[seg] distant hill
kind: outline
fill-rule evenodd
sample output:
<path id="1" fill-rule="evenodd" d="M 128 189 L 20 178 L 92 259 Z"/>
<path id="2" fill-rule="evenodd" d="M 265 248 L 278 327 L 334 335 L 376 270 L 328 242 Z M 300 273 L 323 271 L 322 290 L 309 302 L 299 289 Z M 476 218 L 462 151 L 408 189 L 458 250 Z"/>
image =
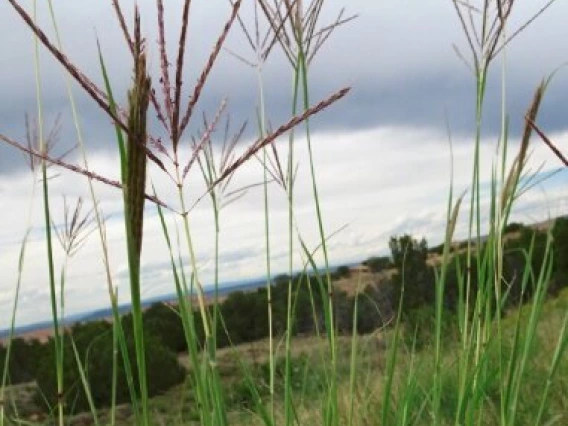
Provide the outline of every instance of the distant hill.
<path id="1" fill-rule="evenodd" d="M 51 320 L 48 320 L 23 326 L 17 326 L 14 331 L 15 336 L 26 338 L 35 338 L 39 336 L 44 339 L 50 334 L 49 330 L 54 326 Z M 62 322 L 61 326 L 70 326 L 76 323 L 83 322 L 88 322 L 112 317 L 112 308 L 109 306 L 104 308 L 99 309 L 66 317 Z M 225 283 L 219 286 L 219 295 L 224 296 L 235 291 L 239 291 L 253 290 L 266 284 L 265 278 L 259 279 L 236 281 Z M 157 302 L 167 302 L 177 300 L 176 294 L 166 294 L 147 299 L 142 302 L 142 307 L 146 308 Z M 131 305 L 128 303 L 119 305 L 119 313 L 122 315 L 131 311 Z M 205 297 L 213 297 L 215 290 L 211 285 L 205 288 Z M 10 333 L 10 329 L 4 329 L 0 331 L 0 340 L 6 339 Z"/>

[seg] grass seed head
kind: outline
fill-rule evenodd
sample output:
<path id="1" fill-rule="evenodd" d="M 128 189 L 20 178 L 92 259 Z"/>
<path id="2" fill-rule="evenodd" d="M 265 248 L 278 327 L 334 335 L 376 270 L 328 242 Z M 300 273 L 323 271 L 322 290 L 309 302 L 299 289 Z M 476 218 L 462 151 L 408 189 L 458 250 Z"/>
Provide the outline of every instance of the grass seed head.
<path id="1" fill-rule="evenodd" d="M 147 137 L 147 114 L 149 103 L 151 83 L 146 71 L 146 55 L 144 51 L 144 44 L 140 34 L 140 18 L 137 11 L 135 20 L 134 59 L 134 79 L 133 86 L 128 95 L 128 136 L 126 193 L 127 213 L 134 239 L 136 251 L 140 254 L 142 243 L 143 213 L 144 209 L 146 177 L 147 155 L 146 143 Z"/>

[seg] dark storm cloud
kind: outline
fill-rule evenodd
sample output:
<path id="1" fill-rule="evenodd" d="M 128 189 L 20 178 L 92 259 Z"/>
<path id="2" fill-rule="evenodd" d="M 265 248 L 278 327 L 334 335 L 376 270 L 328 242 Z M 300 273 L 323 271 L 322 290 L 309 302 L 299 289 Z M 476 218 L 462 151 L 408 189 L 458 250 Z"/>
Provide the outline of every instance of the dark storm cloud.
<path id="1" fill-rule="evenodd" d="M 311 70 L 311 101 L 315 102 L 345 85 L 354 87 L 350 95 L 314 119 L 315 130 L 355 130 L 380 126 L 446 127 L 446 116 L 453 133 L 470 134 L 474 126 L 474 78 L 453 52 L 451 44 L 456 43 L 467 57 L 466 44 L 449 1 L 428 1 L 409 7 L 365 0 L 347 2 L 347 12 L 360 14 L 359 18 L 336 32 L 313 63 Z M 536 83 L 568 59 L 568 45 L 558 45 L 557 40 L 564 38 L 568 6 L 567 2 L 557 2 L 552 9 L 516 40 L 508 54 L 508 110 L 513 135 L 520 132 L 523 117 Z M 95 44 L 95 27 L 99 35 L 116 94 L 125 94 L 128 87 L 130 64 L 125 58 L 126 50 L 108 3 L 83 1 L 55 3 L 67 52 L 97 83 L 101 84 Z M 5 17 L 5 33 L 11 36 L 0 41 L 0 55 L 10 65 L 2 70 L 0 82 L 0 132 L 23 141 L 25 112 L 36 113 L 31 35 L 5 1 L 0 6 L 0 16 Z M 201 111 L 213 116 L 223 97 L 229 97 L 228 110 L 235 125 L 248 118 L 250 132 L 255 132 L 256 78 L 254 71 L 224 51 L 207 86 L 189 135 L 198 131 Z M 188 70 L 184 86 L 187 98 L 228 12 L 226 5 L 203 7 L 197 3 L 190 40 Z M 63 117 L 61 151 L 73 145 L 76 139 L 60 71 L 53 61 L 43 54 L 42 69 L 44 73 L 43 100 L 48 125 L 59 112 Z M 292 80 L 290 67 L 277 52 L 264 71 L 270 122 L 275 126 L 289 118 Z M 113 133 L 108 118 L 75 87 L 84 135 L 90 149 L 114 149 Z M 548 132 L 566 128 L 568 79 L 565 71 L 555 78 L 545 99 L 540 123 Z M 499 131 L 501 94 L 499 63 L 495 63 L 488 88 L 485 113 L 485 130 L 495 133 Z M 20 154 L 0 143 L 0 174 L 12 172 L 24 166 Z M 153 22 L 145 22 L 144 27 L 151 50 L 152 75 L 156 76 L 159 63 L 155 42 L 157 37 Z M 236 26 L 226 46 L 247 58 L 253 56 Z M 519 23 L 539 7 L 537 3 L 519 6 Z M 326 17 L 329 21 L 345 2 L 331 0 Z M 176 3 L 168 3 L 166 22 L 177 22 Z M 175 46 L 176 25 L 168 25 L 171 46 Z M 153 2 L 145 2 L 142 12 L 153 17 Z"/>

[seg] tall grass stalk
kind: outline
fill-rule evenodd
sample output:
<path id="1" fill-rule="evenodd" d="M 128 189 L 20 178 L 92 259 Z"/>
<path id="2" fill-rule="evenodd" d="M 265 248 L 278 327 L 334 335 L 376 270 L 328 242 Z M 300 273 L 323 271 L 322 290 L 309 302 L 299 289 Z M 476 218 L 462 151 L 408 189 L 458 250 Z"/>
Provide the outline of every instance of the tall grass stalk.
<path id="1" fill-rule="evenodd" d="M 168 229 L 162 209 L 159 205 L 158 211 L 162 227 L 163 234 L 167 244 L 179 305 L 180 315 L 183 327 L 188 350 L 189 359 L 192 367 L 191 369 L 190 380 L 195 390 L 197 403 L 202 407 L 208 402 L 207 393 L 207 382 L 205 374 L 207 370 L 203 370 L 201 360 L 199 356 L 199 348 L 197 342 L 197 336 L 193 314 L 193 307 L 187 302 L 192 299 L 192 294 L 187 288 L 183 262 L 180 255 L 179 263 L 176 262 Z M 202 424 L 211 424 L 210 410 L 199 410 L 199 416 Z"/>
<path id="2" fill-rule="evenodd" d="M 506 115 L 506 81 L 505 64 L 502 72 L 501 137 L 498 146 L 498 158 L 491 177 L 488 239 L 482 243 L 480 237 L 482 230 L 481 188 L 480 183 L 481 174 L 480 149 L 483 129 L 482 120 L 489 68 L 497 53 L 503 54 L 510 39 L 505 34 L 513 6 L 512 2 L 496 0 L 494 14 L 488 6 L 479 13 L 480 26 L 475 28 L 473 11 L 454 2 L 461 23 L 472 52 L 471 68 L 474 72 L 476 82 L 475 135 L 473 172 L 469 212 L 469 233 L 465 282 L 465 306 L 461 306 L 463 344 L 459 364 L 460 389 L 456 414 L 456 423 L 473 422 L 483 405 L 481 386 L 489 373 L 487 356 L 489 348 L 495 341 L 499 358 L 499 376 L 505 378 L 504 355 L 501 314 L 507 295 L 500 291 L 505 278 L 503 274 L 504 243 L 502 237 L 513 203 L 517 195 L 519 178 L 525 165 L 526 148 L 530 132 L 523 139 L 519 153 L 511 169 L 507 175 L 508 121 Z M 506 395 L 510 388 L 501 386 L 500 418 L 502 424 L 511 424 L 516 398 L 509 400 Z M 533 313 L 535 319 L 542 303 L 541 294 L 545 289 L 550 277 L 541 275 L 535 281 L 537 292 L 534 297 Z M 470 330 L 468 321 L 473 268 L 475 268 L 479 287 L 476 293 Z M 530 113 L 536 115 L 542 91 L 538 89 Z M 546 266 L 551 258 L 549 241 L 544 261 Z M 438 424 L 440 405 L 435 405 L 434 416 Z M 478 34 L 482 42 L 478 49 L 473 41 Z M 531 340 L 534 332 L 530 327 L 527 331 L 527 340 Z M 512 352 L 510 362 L 515 362 L 516 355 Z M 473 257 L 477 260 L 472 264 Z M 514 351 L 521 350 L 515 347 Z"/>
<path id="3" fill-rule="evenodd" d="M 128 256 L 128 268 L 130 275 L 130 287 L 137 372 L 136 376 L 139 388 L 142 413 L 142 424 L 146 426 L 150 424 L 148 408 L 148 388 L 146 368 L 146 351 L 144 343 L 144 330 L 142 322 L 142 311 L 140 283 L 140 256 L 142 249 L 142 239 L 146 182 L 146 144 L 147 134 L 146 123 L 150 94 L 150 81 L 146 69 L 146 55 L 140 33 L 140 18 L 136 11 L 134 35 L 134 81 L 128 97 L 128 140 L 126 160 L 126 179 L 124 183 L 124 205 L 126 232 L 126 241 Z"/>
<path id="4" fill-rule="evenodd" d="M 263 147 L 260 162 L 263 168 L 262 185 L 263 191 L 264 224 L 265 242 L 264 240 L 265 256 L 266 286 L 267 301 L 268 328 L 269 373 L 270 417 L 265 423 L 272 424 L 276 421 L 275 404 L 276 400 L 275 389 L 275 357 L 273 313 L 272 294 L 272 278 L 270 208 L 270 195 L 269 188 L 271 183 L 277 183 L 285 189 L 287 185 L 281 169 L 276 147 L 272 145 L 272 152 L 274 156 L 274 164 L 269 160 L 270 153 L 267 147 Z M 239 23 L 253 52 L 255 57 L 254 61 L 247 61 L 238 55 L 234 56 L 255 70 L 258 94 L 257 116 L 259 137 L 264 138 L 268 134 L 267 127 L 267 113 L 265 93 L 265 86 L 263 72 L 264 66 L 272 50 L 273 44 L 270 44 L 271 31 L 270 27 L 262 40 L 259 19 L 259 2 L 254 2 L 254 32 L 250 31 L 239 16 Z M 269 170 L 269 166 L 273 166 L 273 170 Z M 277 35 L 273 34 L 273 38 Z"/>
<path id="5" fill-rule="evenodd" d="M 19 299 L 25 261 L 25 253 L 31 229 L 30 223 L 30 219 L 35 190 L 35 175 L 32 192 L 32 196 L 30 199 L 30 205 L 28 212 L 27 228 L 21 243 L 18 261 L 18 274 L 15 289 L 14 300 L 11 313 L 9 334 L 6 343 L 6 353 L 4 359 L 4 364 L 2 374 L 2 380 L 0 384 L 0 401 L 3 401 L 0 405 L 0 426 L 4 426 L 5 422 L 6 399 L 6 388 L 8 385 L 9 370 L 11 359 L 12 342 L 15 334 L 16 316 Z"/>
<path id="6" fill-rule="evenodd" d="M 214 301 L 213 308 L 212 331 L 213 337 L 211 351 L 211 358 L 214 363 L 216 358 L 217 339 L 218 321 L 219 311 L 218 307 L 219 303 L 219 274 L 220 228 L 220 214 L 219 195 L 217 192 L 217 188 L 213 188 L 209 193 L 211 199 L 214 221 Z M 205 182 L 208 182 L 208 186 L 213 183 L 218 175 L 216 168 L 211 141 L 203 149 L 205 166 L 200 162 L 201 169 Z"/>
<path id="7" fill-rule="evenodd" d="M 31 191 L 27 213 L 25 232 L 21 242 L 18 260 L 18 273 L 15 288 L 14 299 L 10 319 L 10 324 L 9 333 L 6 343 L 6 352 L 4 360 L 4 367 L 2 373 L 2 381 L 0 385 L 0 401 L 3 401 L 0 405 L 0 426 L 4 426 L 5 422 L 6 408 L 7 403 L 5 396 L 9 377 L 9 370 L 11 359 L 12 343 L 15 333 L 17 311 L 24 270 L 26 251 L 32 227 L 32 219 L 37 189 L 37 168 L 38 162 L 33 156 L 29 156 L 29 165 L 32 176 L 31 183 Z M 28 121 L 27 127 L 28 133 L 28 145 L 39 144 L 39 140 L 32 140 L 30 125 Z"/>
<path id="8" fill-rule="evenodd" d="M 541 399 L 541 401 L 536 419 L 534 424 L 542 424 L 544 414 L 546 409 L 551 386 L 560 366 L 562 358 L 568 348 L 568 312 L 566 312 L 559 335 L 555 350 L 548 371 L 546 378 L 545 385 Z"/>
<path id="9" fill-rule="evenodd" d="M 308 77 L 308 63 L 341 20 L 323 30 L 326 36 L 311 45 L 315 38 L 317 22 L 325 1 L 317 0 L 306 6 L 303 2 L 285 3 L 284 13 L 277 2 L 273 7 L 267 0 L 260 3 L 265 15 L 292 67 L 292 115 L 308 110 L 310 101 Z M 331 365 L 329 369 L 326 369 L 328 398 L 324 409 L 326 425 L 336 425 L 339 419 L 337 411 L 338 404 L 336 374 L 337 370 L 333 292 L 333 285 L 331 280 L 327 247 L 315 173 L 314 157 L 312 150 L 309 120 L 305 120 L 305 129 L 309 160 L 309 167 L 320 243 L 324 260 L 326 291 L 322 296 Z M 294 239 L 300 236 L 295 236 L 294 211 L 294 182 L 296 171 L 294 151 L 296 133 L 292 132 L 289 137 L 286 188 L 288 203 L 289 274 L 290 278 L 288 286 L 286 350 L 285 383 L 285 424 L 292 424 L 294 411 L 292 398 L 291 369 L 292 313 L 292 278 L 294 270 Z M 314 271 L 320 280 L 319 272 L 315 269 Z"/>
<path id="10" fill-rule="evenodd" d="M 319 233 L 324 261 L 325 275 L 325 281 L 327 285 L 327 298 L 322 299 L 326 301 L 328 307 L 323 309 L 326 313 L 326 334 L 329 340 L 329 348 L 331 361 L 331 365 L 328 402 L 326 409 L 326 425 L 338 425 L 339 419 L 338 413 L 337 376 L 337 350 L 335 333 L 336 333 L 334 313 L 334 293 L 333 284 L 330 273 L 330 267 L 325 233 L 315 171 L 315 164 L 312 146 L 309 121 L 306 121 L 306 137 L 308 149 L 310 173 L 312 182 L 312 187 Z M 310 98 L 309 94 L 308 71 L 307 59 L 303 48 L 299 42 L 298 52 L 299 73 L 301 77 L 303 98 L 302 103 L 302 107 L 305 111 L 309 106 Z M 302 40 L 304 34 L 300 29 L 296 40 Z"/>
<path id="11" fill-rule="evenodd" d="M 134 382 L 132 370 L 130 363 L 118 307 L 117 291 L 113 287 L 113 280 L 110 269 L 109 252 L 106 237 L 106 230 L 103 217 L 98 205 L 98 200 L 94 189 L 93 178 L 87 174 L 89 193 L 93 207 L 94 217 L 101 245 L 102 259 L 113 318 L 113 367 L 112 371 L 111 424 L 115 424 L 117 375 L 118 371 L 116 362 L 119 347 L 122 355 L 134 413 L 138 423 L 142 423 L 139 417 L 138 398 L 134 389 Z M 69 74 L 63 72 L 67 95 L 69 102 L 81 157 L 85 170 L 89 169 L 81 122 L 76 103 L 71 86 L 71 79 Z M 108 76 L 99 44 L 97 42 L 99 60 L 111 111 L 116 117 L 118 115 Z M 125 145 L 120 127 L 117 122 L 115 126 L 121 161 L 121 181 L 125 182 Z M 58 49 L 63 52 L 63 45 L 53 3 L 49 0 L 48 5 L 52 24 Z M 85 393 L 89 393 L 88 383 L 84 381 Z"/>
<path id="12" fill-rule="evenodd" d="M 268 157 L 266 146 L 262 151 L 263 177 L 263 191 L 265 239 L 266 263 L 266 271 L 267 279 L 266 283 L 269 337 L 269 379 L 270 405 L 271 421 L 275 422 L 275 367 L 273 317 L 272 296 L 272 279 L 271 256 L 270 229 L 269 200 L 269 187 L 267 163 Z M 262 75 L 259 68 L 258 77 L 258 83 L 260 95 L 260 115 L 259 119 L 260 125 L 260 133 L 262 138 L 266 133 L 265 105 Z"/>
<path id="13" fill-rule="evenodd" d="M 265 234 L 266 283 L 269 337 L 269 378 L 270 406 L 271 422 L 275 422 L 275 362 L 274 341 L 273 318 L 272 293 L 271 243 L 270 236 L 271 229 L 270 224 L 269 193 L 268 152 L 266 146 L 262 151 L 263 179 L 264 230 Z M 266 125 L 266 112 L 265 91 L 262 70 L 263 63 L 262 58 L 263 54 L 260 50 L 259 41 L 257 37 L 256 49 L 258 63 L 256 64 L 259 107 L 259 134 L 262 139 L 267 134 Z"/>
<path id="14" fill-rule="evenodd" d="M 51 228 L 51 217 L 49 201 L 49 189 L 47 171 L 47 161 L 41 160 L 41 172 L 44 218 L 44 224 L 46 236 L 46 241 L 48 269 L 48 275 L 50 294 L 54 339 L 53 339 L 55 354 L 55 365 L 57 381 L 57 389 L 58 395 L 57 402 L 58 422 L 60 426 L 64 425 L 64 404 L 63 373 L 63 334 L 60 330 L 56 287 L 54 266 L 53 251 Z M 44 128 L 42 95 L 42 81 L 39 54 L 39 41 L 37 36 L 34 36 L 34 65 L 36 88 L 36 92 L 39 151 L 47 155 L 47 148 L 44 137 Z M 37 22 L 37 2 L 34 0 L 33 5 L 33 12 L 34 22 Z M 59 297 L 64 298 L 63 293 Z"/>
<path id="15" fill-rule="evenodd" d="M 221 393 L 221 389 L 214 359 L 215 350 L 214 347 L 214 339 L 211 329 L 211 320 L 206 307 L 203 287 L 200 280 L 199 274 L 199 270 L 192 237 L 190 227 L 189 215 L 185 215 L 182 219 L 185 240 L 189 254 L 190 265 L 192 272 L 192 283 L 194 283 L 197 290 L 198 305 L 202 320 L 205 341 L 203 350 L 204 354 L 204 365 L 203 376 L 200 378 L 203 382 L 202 386 L 208 391 L 202 393 L 204 400 L 200 402 L 204 405 L 202 411 L 208 410 L 213 416 L 206 424 L 226 424 L 226 415 L 224 407 L 218 403 L 222 400 Z M 186 211 L 185 197 L 181 189 L 178 194 L 182 210 Z M 193 291 L 188 294 L 193 295 Z"/>
<path id="16" fill-rule="evenodd" d="M 113 320 L 113 343 L 119 351 L 122 359 L 134 414 L 137 423 L 142 423 L 142 412 L 140 408 L 140 404 L 139 397 L 135 388 L 133 368 L 131 364 L 120 314 L 118 307 L 118 291 L 113 285 L 112 276 L 110 270 L 110 265 L 108 247 L 106 240 L 106 230 L 104 221 L 98 208 L 94 208 L 95 216 L 101 244 L 101 248 L 103 252 L 103 262 L 108 292 L 110 300 Z M 119 124 L 115 123 L 115 131 L 120 159 L 120 174 L 122 183 L 126 183 L 127 163 L 126 142 L 121 128 Z M 97 42 L 99 61 L 110 108 L 114 115 L 117 115 L 117 109 L 111 85 L 100 46 Z M 113 401 L 112 420 L 114 421 L 116 394 L 117 370 L 116 355 L 113 351 Z M 95 196 L 92 179 L 88 179 L 91 197 L 94 201 Z M 86 156 L 83 143 L 81 145 L 85 167 L 87 167 Z"/>
<path id="17" fill-rule="evenodd" d="M 357 282 L 357 286 L 353 309 L 353 317 L 352 322 L 353 326 L 351 331 L 352 335 L 350 361 L 349 376 L 349 400 L 348 421 L 348 425 L 352 426 L 354 421 L 355 387 L 357 375 L 356 374 L 358 370 L 358 362 L 357 351 L 359 348 L 359 341 L 358 337 L 357 324 L 359 300 L 361 296 L 361 288 L 362 284 L 361 275 L 360 273 Z"/>
<path id="18" fill-rule="evenodd" d="M 285 391 L 284 401 L 285 419 L 286 426 L 292 425 L 294 411 L 292 398 L 291 367 L 292 357 L 291 353 L 292 331 L 293 324 L 292 317 L 293 282 L 294 266 L 294 182 L 295 177 L 294 156 L 294 131 L 289 136 L 288 150 L 287 173 L 288 220 L 288 276 L 289 274 L 287 297 L 286 333 L 285 348 L 285 381 L 284 385 Z M 296 113 L 298 78 L 294 77 L 292 114 Z"/>
<path id="19" fill-rule="evenodd" d="M 210 369 L 215 384 L 209 387 L 215 390 L 213 394 L 214 407 L 216 407 L 218 417 L 225 421 L 226 415 L 224 411 L 224 399 L 221 390 L 221 384 L 217 369 L 217 334 L 222 323 L 222 319 L 219 307 L 219 280 L 220 228 L 221 209 L 245 194 L 247 188 L 241 188 L 235 191 L 228 191 L 228 186 L 231 181 L 231 177 L 217 186 L 213 184 L 223 172 L 229 159 L 234 155 L 233 151 L 244 130 L 245 124 L 240 129 L 229 141 L 229 119 L 227 119 L 224 138 L 219 161 L 216 161 L 213 146 L 212 133 L 218 126 L 221 116 L 227 104 L 223 101 L 216 115 L 211 123 L 204 119 L 205 128 L 199 144 L 194 141 L 193 151 L 203 154 L 196 157 L 205 183 L 210 189 L 209 193 L 211 200 L 215 233 L 214 238 L 214 284 L 213 317 L 211 321 L 211 340 L 208 344 L 208 369 Z M 243 369 L 246 378 L 249 374 Z"/>

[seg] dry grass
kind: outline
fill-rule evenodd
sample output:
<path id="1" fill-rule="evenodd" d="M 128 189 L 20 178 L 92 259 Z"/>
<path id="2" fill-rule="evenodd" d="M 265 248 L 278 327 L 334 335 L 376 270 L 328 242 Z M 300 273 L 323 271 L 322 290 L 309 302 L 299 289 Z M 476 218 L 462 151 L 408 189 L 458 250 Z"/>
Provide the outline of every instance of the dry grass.
<path id="1" fill-rule="evenodd" d="M 392 277 L 397 273 L 395 268 L 383 270 L 378 272 L 373 272 L 368 270 L 364 270 L 357 268 L 353 268 L 349 276 L 340 278 L 334 281 L 334 285 L 337 290 L 345 292 L 349 296 L 355 296 L 359 290 L 359 292 L 364 291 L 367 286 L 371 286 L 379 288 L 389 282 Z"/>

